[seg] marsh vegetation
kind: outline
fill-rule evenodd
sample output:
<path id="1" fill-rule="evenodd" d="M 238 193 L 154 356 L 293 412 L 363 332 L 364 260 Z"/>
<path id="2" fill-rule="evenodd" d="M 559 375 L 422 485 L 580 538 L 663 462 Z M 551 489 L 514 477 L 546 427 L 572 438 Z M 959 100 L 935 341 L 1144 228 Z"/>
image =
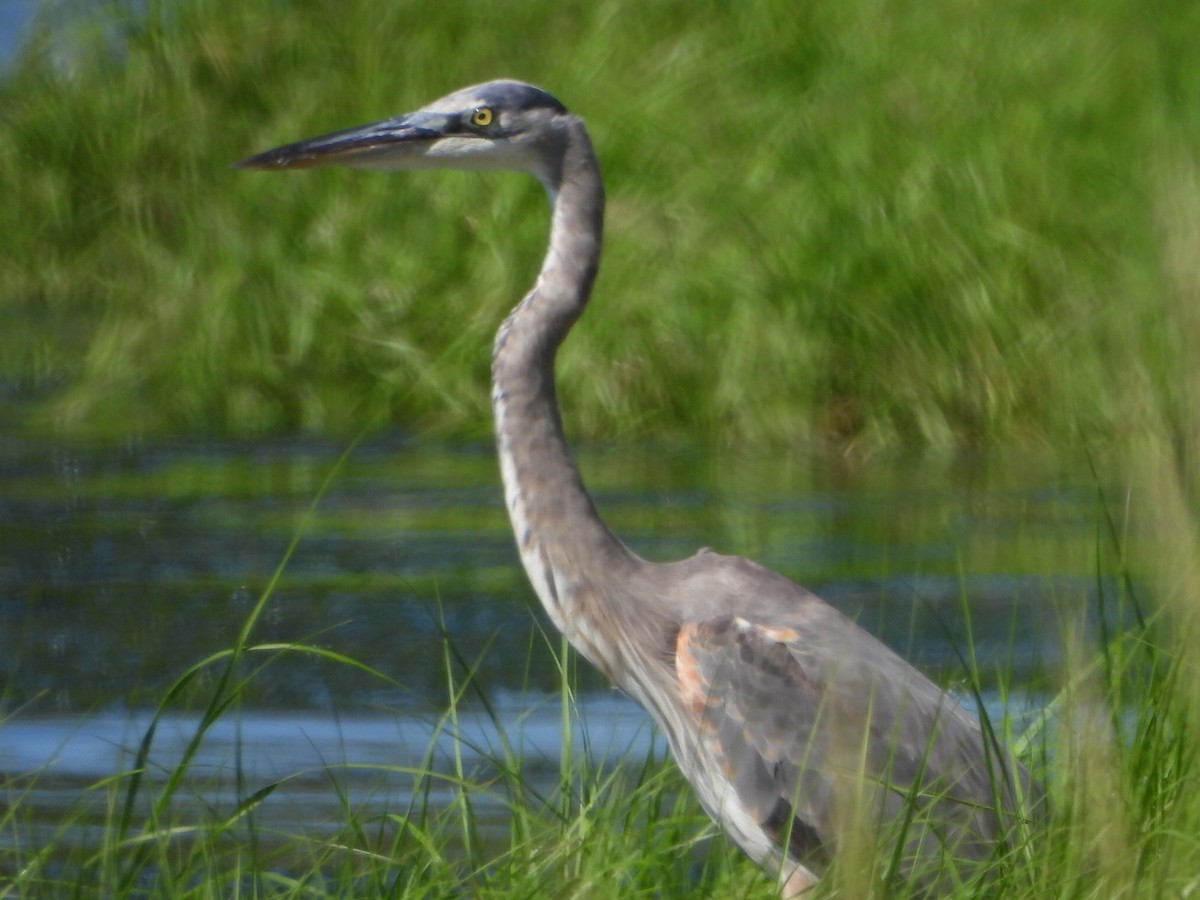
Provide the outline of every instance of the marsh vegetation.
<path id="1" fill-rule="evenodd" d="M 1200 66 L 1194 61 L 1200 6 L 1169 2 L 743 3 L 335 3 L 235 4 L 212 0 L 53 9 L 0 82 L 0 403 L 7 441 L 141 440 L 147 435 L 334 435 L 339 447 L 366 425 L 470 441 L 486 436 L 491 332 L 534 273 L 545 236 L 544 197 L 523 177 L 332 172 L 264 179 L 225 168 L 252 150 L 407 110 L 458 85 L 507 74 L 545 85 L 588 119 L 609 181 L 608 247 L 592 308 L 560 356 L 561 396 L 571 434 L 623 446 L 738 448 L 734 461 L 794 460 L 796 447 L 824 447 L 853 467 L 871 454 L 1049 451 L 1096 493 L 1085 515 L 1088 541 L 1026 534 L 1023 577 L 1043 577 L 1058 655 L 1036 675 L 1046 717 L 994 720 L 1048 783 L 1051 819 L 998 863 L 992 887 L 1007 897 L 1185 896 L 1197 889 L 1200 853 L 1197 633 L 1200 532 L 1196 445 L 1200 391 Z M 509 733 L 482 677 L 496 648 L 463 650 L 448 633 L 428 642 L 426 671 L 442 692 L 429 721 L 450 738 L 449 766 L 419 760 L 400 773 L 413 788 L 403 809 L 358 806 L 339 763 L 319 772 L 343 812 L 317 833 L 272 829 L 259 813 L 287 779 L 247 779 L 237 766 L 217 803 L 195 785 L 197 757 L 216 729 L 257 708 L 270 670 L 300 658 L 393 689 L 395 673 L 308 625 L 282 631 L 271 613 L 310 532 L 305 510 L 330 496 L 325 475 L 346 470 L 326 460 L 295 483 L 300 508 L 254 520 L 270 538 L 270 561 L 221 618 L 221 639 L 193 658 L 165 660 L 165 681 L 115 694 L 158 722 L 186 712 L 193 730 L 165 764 L 148 725 L 116 772 L 78 786 L 78 801 L 48 820 L 38 799 L 48 771 L 7 771 L 0 781 L 0 896 L 772 896 L 772 883 L 711 832 L 671 766 L 650 750 L 601 766 L 573 737 L 580 678 L 571 655 L 533 625 L 521 649 L 560 710 L 562 750 L 552 785 L 530 778 L 530 763 L 500 738 L 479 769 L 458 725 L 469 711 Z M 1031 685 L 969 627 L 943 680 L 1005 700 Z M 507 561 L 470 559 L 462 596 L 440 596 L 443 577 L 426 570 L 405 586 L 433 610 L 510 587 Z M 728 549 L 768 558 L 796 538 L 786 527 L 755 530 L 767 501 L 734 509 L 722 523 Z M 0 730 L 36 713 L 44 695 L 6 672 Z M 964 623 L 987 547 L 935 564 L 957 584 Z M 878 888 L 887 860 L 863 873 L 837 870 L 819 893 L 846 896 Z M 14 575 L 6 613 L 39 605 L 56 585 Z M 678 532 L 680 510 L 664 506 L 649 532 Z M 166 470 L 147 476 L 168 495 L 182 484 Z M 625 465 L 607 483 L 615 495 L 633 467 Z M 885 561 L 903 521 L 875 549 Z M 499 831 L 480 806 L 507 812 Z M 223 597 L 241 580 L 213 576 Z"/>

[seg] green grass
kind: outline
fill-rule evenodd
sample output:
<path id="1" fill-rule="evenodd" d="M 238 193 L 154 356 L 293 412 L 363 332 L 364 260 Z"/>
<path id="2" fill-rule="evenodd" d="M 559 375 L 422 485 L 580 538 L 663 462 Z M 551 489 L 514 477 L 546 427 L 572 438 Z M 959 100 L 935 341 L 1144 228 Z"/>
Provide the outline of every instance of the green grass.
<path id="1" fill-rule="evenodd" d="M 193 770 L 197 752 L 221 717 L 254 714 L 241 703 L 261 670 L 292 654 L 319 655 L 329 664 L 359 666 L 336 652 L 306 644 L 260 644 L 252 638 L 271 590 L 269 585 L 232 646 L 186 668 L 161 699 L 152 724 L 124 770 L 82 790 L 74 809 L 37 839 L 39 783 L 46 773 L 9 774 L 0 785 L 0 898 L 421 897 L 591 897 L 776 896 L 772 881 L 741 856 L 707 821 L 671 763 L 634 755 L 608 768 L 593 764 L 587 747 L 572 746 L 574 656 L 552 639 L 530 651 L 558 656 L 563 737 L 558 789 L 537 789 L 505 735 L 507 724 L 475 677 L 480 660 L 460 657 L 449 635 L 443 641 L 446 701 L 434 731 L 456 736 L 462 710 L 483 710 L 502 737 L 484 767 L 474 768 L 453 752 L 450 766 L 435 764 L 433 747 L 417 767 L 378 767 L 378 776 L 406 775 L 414 785 L 408 807 L 387 813 L 363 812 L 347 781 L 362 775 L 351 759 L 324 768 L 327 791 L 340 799 L 340 817 L 314 833 L 283 833 L 259 824 L 258 807 L 302 772 L 256 784 L 239 773 L 233 798 L 202 801 L 205 775 Z M 1193 638 L 1171 606 L 1150 607 L 1127 577 L 1116 606 L 1137 624 L 1119 633 L 1111 619 L 1089 637 L 1072 639 L 1072 622 L 1063 622 L 1069 649 L 1058 695 L 1028 731 L 1007 718 L 989 723 L 1003 745 L 1015 748 L 1046 784 L 1050 813 L 995 862 L 988 882 L 966 884 L 952 896 L 1056 897 L 1185 896 L 1196 887 L 1200 860 L 1200 794 L 1197 729 L 1200 687 L 1188 649 Z M 840 858 L 814 897 L 909 897 L 909 884 L 882 887 L 894 859 L 861 846 Z M 156 762 L 155 728 L 162 717 L 183 708 L 201 711 L 182 758 L 164 772 Z M 508 817 L 498 833 L 478 812 L 484 800 L 500 801 Z M 1105 561 L 1123 549 L 1105 525 L 1096 553 Z M 978 684 L 969 644 L 963 651 L 967 682 Z M 448 787 L 452 798 L 446 805 L 431 801 L 434 792 Z"/>
<path id="2" fill-rule="evenodd" d="M 238 772 L 234 795 L 206 801 L 205 777 L 194 764 L 213 726 L 227 716 L 253 716 L 254 681 L 266 667 L 297 654 L 319 657 L 326 665 L 354 667 L 387 685 L 388 677 L 307 638 L 264 643 L 256 637 L 270 598 L 309 526 L 307 517 L 231 646 L 186 667 L 158 702 L 154 723 L 178 710 L 199 711 L 193 737 L 179 762 L 160 768 L 153 724 L 123 770 L 83 789 L 68 814 L 50 822 L 39 808 L 39 788 L 52 772 L 10 773 L 0 779 L 0 898 L 417 897 L 589 897 L 776 896 L 773 883 L 711 828 L 671 763 L 632 755 L 614 767 L 602 767 L 571 741 L 577 659 L 551 637 L 529 651 L 557 659 L 563 736 L 557 789 L 538 788 L 528 761 L 503 737 L 481 769 L 466 763 L 471 748 L 457 736 L 461 714 L 482 709 L 502 736 L 512 724 L 493 708 L 481 677 L 483 658 L 465 658 L 446 634 L 440 651 L 445 699 L 435 729 L 458 740 L 448 768 L 430 753 L 415 767 L 378 766 L 379 778 L 404 774 L 415 784 L 408 807 L 381 814 L 352 799 L 353 761 L 329 764 L 322 773 L 341 810 L 336 820 L 311 833 L 284 832 L 261 825 L 260 806 L 299 773 L 257 782 Z M 986 724 L 1003 746 L 1013 748 L 1045 784 L 1050 811 L 997 860 L 986 883 L 967 883 L 953 897 L 1184 897 L 1196 888 L 1200 861 L 1199 679 L 1195 661 L 1197 559 L 1200 555 L 1195 502 L 1182 480 L 1195 458 L 1172 459 L 1164 428 L 1147 429 L 1133 503 L 1101 495 L 1095 552 L 1097 606 L 1085 622 L 1077 597 L 1064 597 L 1061 631 L 1067 657 L 1046 688 L 1054 697 L 1034 723 L 1001 717 Z M 912 894 L 903 881 L 883 888 L 896 859 L 861 841 L 849 844 L 814 897 L 898 897 Z M 1002 695 L 1023 689 L 1004 672 L 979 672 L 969 634 L 957 679 L 969 694 L 984 684 L 999 684 Z M 479 810 L 497 800 L 509 816 L 498 833 Z M 11 717 L 28 714 L 5 697 L 0 732 Z M 345 456 L 318 490 L 309 517 L 344 463 Z M 432 801 L 439 788 L 450 788 L 450 803 Z"/>
<path id="3" fill-rule="evenodd" d="M 635 754 L 604 768 L 593 761 L 588 748 L 572 744 L 577 658 L 554 637 L 529 648 L 557 660 L 563 737 L 557 788 L 546 790 L 531 773 L 539 761 L 523 759 L 505 733 L 512 725 L 491 703 L 480 658 L 465 658 L 443 628 L 441 662 L 445 700 L 433 731 L 454 737 L 449 766 L 431 749 L 417 766 L 377 766 L 377 777 L 404 776 L 414 784 L 406 809 L 371 811 L 350 783 L 363 775 L 351 756 L 321 769 L 328 792 L 339 799 L 339 816 L 313 832 L 284 831 L 261 824 L 260 806 L 295 778 L 313 778 L 311 771 L 258 781 L 238 771 L 235 792 L 209 791 L 196 762 L 213 726 L 228 716 L 253 716 L 254 682 L 264 669 L 297 654 L 356 669 L 388 685 L 388 676 L 310 639 L 265 643 L 256 638 L 270 599 L 331 480 L 344 464 L 345 456 L 327 477 L 278 569 L 228 647 L 186 667 L 159 700 L 152 722 L 122 770 L 82 790 L 68 814 L 47 822 L 38 791 L 51 772 L 9 773 L 0 780 L 0 898 L 433 897 L 776 897 L 772 880 L 747 861 L 707 822 L 672 763 Z M 994 862 L 985 882 L 969 881 L 951 896 L 1009 898 L 1186 896 L 1197 887 L 1200 864 L 1200 676 L 1195 664 L 1197 518 L 1173 466 L 1162 466 L 1147 446 L 1138 508 L 1102 495 L 1095 548 L 1097 608 L 1084 617 L 1077 598 L 1064 597 L 1061 635 L 1068 653 L 1046 688 L 1053 698 L 1031 722 L 1002 716 L 984 721 L 1001 745 L 1016 752 L 1045 785 L 1049 813 L 1022 832 Z M 813 897 L 902 897 L 919 895 L 889 874 L 899 860 L 850 832 L 832 869 Z M 199 713 L 180 760 L 162 769 L 156 744 L 158 724 L 175 711 Z M 1025 689 L 1004 672 L 979 672 L 969 632 L 956 682 L 969 694 L 998 683 L 1002 696 Z M 501 737 L 480 767 L 459 731 L 460 716 L 482 710 Z M 479 810 L 497 801 L 508 816 L 499 828 Z M 1161 535 L 1150 553 L 1129 535 L 1142 529 Z M 4 698 L 0 726 L 28 712 Z M 433 799 L 449 788 L 450 802 Z"/>
<path id="4" fill-rule="evenodd" d="M 1163 323 L 1174 228 L 1163 209 L 1190 185 L 1200 136 L 1200 67 L 1192 50 L 1200 15 L 1194 4 L 1127 0 L 997 3 L 755 0 L 749 3 L 465 2 L 235 4 L 217 0 L 112 5 L 39 37 L 0 84 L 0 373 L 12 413 L 36 424 L 102 430 L 346 429 L 381 420 L 463 437 L 486 434 L 490 334 L 535 273 L 547 224 L 541 191 L 527 176 L 321 172 L 275 176 L 228 171 L 228 163 L 267 146 L 410 109 L 463 84 L 504 75 L 540 82 L 588 119 L 610 184 L 607 252 L 593 308 L 561 356 L 562 396 L 574 434 L 774 444 L 826 439 L 869 449 L 909 444 L 944 447 L 1000 441 L 1063 443 L 1082 429 L 1096 441 L 1125 438 L 1132 428 L 1122 396 L 1131 380 L 1146 382 L 1184 409 L 1169 375 L 1189 351 Z"/>

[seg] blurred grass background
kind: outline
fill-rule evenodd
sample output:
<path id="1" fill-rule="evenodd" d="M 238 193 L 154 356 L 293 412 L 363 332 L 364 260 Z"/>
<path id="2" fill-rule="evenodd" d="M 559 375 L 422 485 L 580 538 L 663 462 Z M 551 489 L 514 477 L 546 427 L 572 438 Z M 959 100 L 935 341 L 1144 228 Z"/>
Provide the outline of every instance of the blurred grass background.
<path id="1" fill-rule="evenodd" d="M 1177 423 L 1194 402 L 1176 375 L 1194 350 L 1179 328 L 1178 268 L 1200 265 L 1180 241 L 1197 223 L 1177 216 L 1179 194 L 1193 191 L 1200 138 L 1200 5 L 1174 0 L 839 2 L 460 2 L 154 0 L 47 9 L 34 36 L 0 84 L 0 396 L 7 416 L 35 427 L 106 432 L 348 430 L 373 421 L 474 439 L 490 432 L 487 383 L 492 331 L 536 273 L 547 226 L 543 193 L 528 176 L 454 173 L 374 174 L 332 171 L 278 175 L 232 172 L 227 164 L 266 147 L 413 109 L 461 85 L 504 76 L 540 83 L 588 120 L 607 176 L 610 200 L 605 260 L 590 312 L 559 358 L 567 426 L 575 435 L 777 445 L 818 440 L 866 448 L 967 446 L 1117 439 L 1139 426 L 1134 398 L 1150 392 Z"/>

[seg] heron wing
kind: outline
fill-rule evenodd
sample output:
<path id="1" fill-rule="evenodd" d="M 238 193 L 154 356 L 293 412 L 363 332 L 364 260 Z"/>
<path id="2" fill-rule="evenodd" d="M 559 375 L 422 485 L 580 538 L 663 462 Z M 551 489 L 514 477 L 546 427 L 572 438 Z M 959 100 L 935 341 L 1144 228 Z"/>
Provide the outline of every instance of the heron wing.
<path id="1" fill-rule="evenodd" d="M 817 635 L 804 635 L 791 626 L 757 624 L 737 615 L 684 624 L 677 639 L 675 660 L 681 691 L 699 737 L 735 794 L 733 799 L 797 860 L 824 865 L 835 830 L 835 808 L 847 777 L 867 777 L 885 816 L 901 808 L 912 784 L 919 783 L 925 796 L 969 798 L 968 809 L 950 813 L 968 832 L 980 825 L 977 803 L 989 802 L 986 781 L 975 765 L 982 750 L 978 728 L 956 703 L 879 642 L 859 630 L 832 621 Z"/>
<path id="2" fill-rule="evenodd" d="M 793 858 L 823 862 L 831 832 L 829 796 L 814 768 L 806 779 L 805 761 L 820 748 L 815 741 L 827 686 L 820 672 L 806 669 L 788 648 L 798 636 L 792 629 L 757 626 L 733 616 L 683 625 L 677 639 L 675 663 L 686 708 L 693 715 L 697 734 L 733 790 L 735 801 L 778 842 L 786 841 Z M 802 780 L 808 780 L 806 791 L 796 791 Z"/>

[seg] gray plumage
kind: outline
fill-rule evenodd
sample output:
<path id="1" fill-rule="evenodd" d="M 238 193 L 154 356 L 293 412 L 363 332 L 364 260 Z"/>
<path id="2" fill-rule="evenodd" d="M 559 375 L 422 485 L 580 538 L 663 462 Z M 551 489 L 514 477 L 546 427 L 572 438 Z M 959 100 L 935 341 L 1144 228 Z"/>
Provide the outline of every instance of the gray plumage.
<path id="1" fill-rule="evenodd" d="M 604 194 L 599 168 L 584 123 L 545 91 L 516 81 L 496 81 L 459 90 L 417 112 L 270 150 L 237 165 L 268 170 L 338 164 L 369 168 L 507 168 L 533 173 L 548 192 L 552 210 L 549 246 L 536 283 L 499 328 L 494 345 L 492 399 L 506 500 L 522 562 L 549 617 L 578 650 L 653 715 L 704 808 L 751 857 L 777 875 L 789 895 L 803 890 L 820 876 L 854 828 L 879 841 L 900 859 L 899 872 L 934 892 L 973 872 L 971 866 L 1003 852 L 1029 784 L 1025 772 L 985 739 L 977 723 L 948 695 L 874 638 L 806 590 L 755 563 L 706 551 L 682 561 L 657 565 L 637 557 L 602 523 L 572 461 L 557 405 L 553 375 L 555 351 L 586 306 L 600 258 Z"/>

